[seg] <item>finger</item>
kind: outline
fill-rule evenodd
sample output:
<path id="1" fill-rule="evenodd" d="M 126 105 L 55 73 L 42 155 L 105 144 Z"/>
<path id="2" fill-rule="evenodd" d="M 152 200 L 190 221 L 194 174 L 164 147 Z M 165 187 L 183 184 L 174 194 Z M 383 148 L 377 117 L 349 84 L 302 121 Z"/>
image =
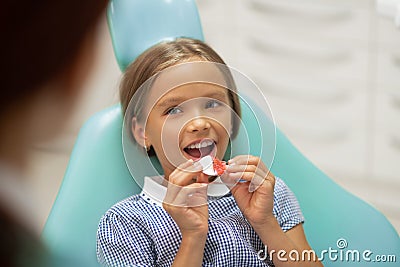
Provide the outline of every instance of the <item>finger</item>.
<path id="1" fill-rule="evenodd" d="M 267 184 L 270 184 L 274 189 L 275 181 L 275 176 L 270 172 L 265 176 L 255 176 L 252 180 L 249 186 L 249 192 L 253 192 L 257 190 L 262 186 L 267 186 Z"/>
<path id="2" fill-rule="evenodd" d="M 251 181 L 252 177 L 251 173 L 254 175 L 259 175 L 257 176 L 263 177 L 267 176 L 267 174 L 264 170 L 253 165 L 231 165 L 227 167 L 226 172 L 229 176 L 229 174 L 237 173 L 232 177 L 236 178 L 242 176 L 244 176 L 239 179 L 244 180 L 239 182 L 250 181 Z M 250 174 L 245 175 L 243 174 L 248 173 Z"/>
<path id="3" fill-rule="evenodd" d="M 225 173 L 221 175 L 221 179 L 224 183 L 230 190 L 232 189 L 239 184 L 246 184 L 250 185 L 251 181 L 256 178 L 253 178 L 256 177 L 264 177 L 258 175 L 253 172 L 239 172 L 235 173 Z M 259 180 L 261 179 L 257 178 L 256 179 L 255 184 L 259 185 L 260 184 Z"/>
<path id="4" fill-rule="evenodd" d="M 165 198 L 164 202 L 168 202 L 168 204 L 176 206 L 184 207 L 188 207 L 203 205 L 207 203 L 207 184 L 195 183 L 184 187 L 180 187 L 180 189 L 173 199 L 171 199 Z"/>
<path id="5" fill-rule="evenodd" d="M 232 184 L 233 182 L 238 181 L 248 182 L 249 184 L 249 192 L 253 192 L 257 190 L 259 187 L 263 185 L 266 180 L 268 176 L 264 174 L 260 175 L 259 175 L 253 172 L 244 172 L 242 173 L 228 173 L 223 177 L 225 181 L 228 181 L 225 183 L 231 183 L 227 185 L 229 186 L 227 187 L 232 188 L 237 184 Z M 273 182 L 274 184 L 274 179 Z"/>
<path id="6" fill-rule="evenodd" d="M 222 182 L 230 189 L 231 189 L 237 185 L 241 178 L 241 174 L 237 175 L 233 175 L 230 173 L 224 172 L 220 177 Z"/>
<path id="7" fill-rule="evenodd" d="M 168 183 L 166 195 L 165 196 L 163 202 L 166 203 L 170 204 L 173 203 L 179 193 L 182 188 L 183 187 L 170 183 Z"/>
<path id="8" fill-rule="evenodd" d="M 193 166 L 194 162 L 192 159 L 190 159 L 186 161 L 176 167 L 176 169 L 181 170 L 186 170 L 188 167 Z"/>
<path id="9" fill-rule="evenodd" d="M 229 164 L 234 162 L 238 164 L 249 164 L 251 162 L 252 164 L 256 163 L 259 158 L 252 155 L 248 155 L 244 154 L 246 155 L 240 155 L 236 156 L 228 161 Z"/>
<path id="10" fill-rule="evenodd" d="M 258 167 L 266 172 L 268 171 L 268 169 L 265 165 L 260 158 L 252 155 L 240 155 L 233 158 L 228 161 L 228 165 L 253 165 Z"/>
<path id="11" fill-rule="evenodd" d="M 200 185 L 200 187 L 197 187 L 197 189 L 188 193 L 187 202 L 187 207 L 195 207 L 199 206 L 206 205 L 208 201 L 207 188 L 208 190 L 208 184 L 196 183 L 193 185 Z"/>
<path id="12" fill-rule="evenodd" d="M 234 171 L 235 169 L 233 166 L 238 165 L 243 165 L 253 166 L 257 166 L 257 170 L 255 173 L 260 176 L 262 177 L 266 177 L 270 174 L 274 177 L 270 170 L 267 168 L 261 159 L 255 156 L 249 155 L 240 155 L 235 157 L 229 161 L 230 165 L 228 165 L 227 170 L 228 171 L 229 171 L 231 167 L 229 166 L 232 166 L 231 170 Z M 246 169 L 246 170 L 251 171 L 251 167 Z M 259 180 L 255 182 L 259 184 Z"/>
<path id="13" fill-rule="evenodd" d="M 252 179 L 249 186 L 248 190 L 249 192 L 253 192 L 257 190 L 258 188 L 262 186 L 265 181 L 265 176 L 261 176 L 255 175 Z"/>
<path id="14" fill-rule="evenodd" d="M 193 183 L 193 180 L 197 180 L 197 176 L 201 171 L 201 164 L 196 164 L 193 160 L 189 160 L 180 165 L 171 173 L 169 177 L 166 196 L 164 201 L 170 203 L 174 202 L 175 199 L 180 192 L 183 186 Z"/>
<path id="15" fill-rule="evenodd" d="M 228 161 L 228 164 L 248 165 L 253 165 L 263 167 L 263 168 L 266 167 L 265 165 L 260 158 L 252 155 L 241 155 L 237 156 Z"/>
<path id="16" fill-rule="evenodd" d="M 197 167 L 202 166 L 197 162 L 195 162 L 191 159 L 190 159 L 176 167 L 175 171 L 189 172 L 193 172 L 193 169 L 194 167 L 199 168 Z"/>
<path id="17" fill-rule="evenodd" d="M 175 184 L 176 185 L 185 186 L 192 183 L 197 180 L 197 178 L 201 172 L 202 170 L 202 166 L 198 162 L 194 162 L 189 165 L 189 166 L 185 164 L 185 168 L 184 169 L 179 167 L 177 168 L 170 174 L 169 179 L 169 183 Z"/>
<path id="18" fill-rule="evenodd" d="M 251 182 L 254 177 L 259 175 L 253 172 L 248 172 L 244 171 L 246 172 L 239 172 L 231 173 L 227 173 L 228 178 L 230 178 L 232 180 L 242 180 L 239 182 Z"/>
<path id="19" fill-rule="evenodd" d="M 167 188 L 166 197 L 165 196 L 167 202 L 173 202 L 176 197 L 180 192 L 180 191 L 183 187 L 193 183 L 193 181 L 196 181 L 198 173 L 200 172 L 194 172 L 194 168 L 196 167 L 187 167 L 186 171 L 176 169 L 169 177 Z"/>
<path id="20" fill-rule="evenodd" d="M 236 165 L 228 165 L 226 169 L 226 172 L 229 173 L 234 173 L 251 172 L 256 173 L 260 175 L 265 174 L 267 173 L 263 170 L 254 165 L 238 165 L 234 164 Z"/>

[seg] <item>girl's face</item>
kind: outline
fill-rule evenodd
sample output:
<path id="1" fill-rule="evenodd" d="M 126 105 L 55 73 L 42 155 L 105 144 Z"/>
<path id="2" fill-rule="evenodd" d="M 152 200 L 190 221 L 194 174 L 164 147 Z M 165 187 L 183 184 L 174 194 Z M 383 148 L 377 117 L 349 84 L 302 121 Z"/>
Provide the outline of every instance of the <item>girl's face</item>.
<path id="1" fill-rule="evenodd" d="M 148 111 L 148 115 L 144 128 L 144 144 L 147 146 L 152 146 L 163 168 L 166 179 L 177 166 L 189 159 L 197 160 L 202 157 L 210 155 L 221 159 L 224 155 L 229 142 L 229 134 L 232 128 L 232 111 L 228 94 L 228 89 L 222 86 L 211 83 L 201 82 L 197 82 L 179 86 L 167 92 L 157 99 L 151 107 L 147 107 Z M 150 98 L 154 95 L 151 91 Z M 152 91 L 157 89 L 151 88 Z"/>

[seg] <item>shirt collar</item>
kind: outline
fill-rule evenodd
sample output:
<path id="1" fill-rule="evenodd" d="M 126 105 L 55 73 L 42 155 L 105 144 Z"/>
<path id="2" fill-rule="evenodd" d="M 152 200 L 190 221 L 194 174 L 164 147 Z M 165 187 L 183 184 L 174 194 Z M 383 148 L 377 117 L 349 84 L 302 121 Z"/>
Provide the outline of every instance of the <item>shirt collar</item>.
<path id="1" fill-rule="evenodd" d="M 148 202 L 162 207 L 162 203 L 165 197 L 167 191 L 167 187 L 163 184 L 165 180 L 163 176 L 159 176 L 147 177 L 147 175 L 144 179 L 144 185 L 142 189 L 141 196 Z M 222 197 L 230 192 L 229 188 L 223 183 L 219 177 L 216 180 L 209 184 L 207 192 L 208 196 L 213 198 L 218 197 Z"/>

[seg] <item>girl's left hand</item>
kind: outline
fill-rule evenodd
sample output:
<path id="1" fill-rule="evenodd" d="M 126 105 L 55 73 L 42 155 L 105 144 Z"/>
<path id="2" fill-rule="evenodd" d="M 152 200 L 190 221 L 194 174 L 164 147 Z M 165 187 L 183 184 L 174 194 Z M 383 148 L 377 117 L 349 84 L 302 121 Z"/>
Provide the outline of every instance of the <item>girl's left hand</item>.
<path id="1" fill-rule="evenodd" d="M 228 166 L 225 172 L 221 177 L 224 183 L 226 183 L 230 189 L 240 209 L 246 218 L 254 228 L 261 227 L 271 220 L 276 220 L 273 214 L 273 206 L 274 192 L 275 178 L 265 165 L 260 158 L 250 155 L 239 155 L 228 161 Z"/>

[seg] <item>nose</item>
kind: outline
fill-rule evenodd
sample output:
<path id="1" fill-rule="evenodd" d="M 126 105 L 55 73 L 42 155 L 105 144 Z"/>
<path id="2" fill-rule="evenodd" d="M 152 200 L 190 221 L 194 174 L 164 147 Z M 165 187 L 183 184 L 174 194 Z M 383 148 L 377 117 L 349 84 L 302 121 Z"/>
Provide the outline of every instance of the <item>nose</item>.
<path id="1" fill-rule="evenodd" d="M 190 121 L 187 126 L 187 131 L 190 132 L 199 132 L 207 130 L 211 127 L 211 125 L 208 119 L 203 117 L 197 117 Z"/>

